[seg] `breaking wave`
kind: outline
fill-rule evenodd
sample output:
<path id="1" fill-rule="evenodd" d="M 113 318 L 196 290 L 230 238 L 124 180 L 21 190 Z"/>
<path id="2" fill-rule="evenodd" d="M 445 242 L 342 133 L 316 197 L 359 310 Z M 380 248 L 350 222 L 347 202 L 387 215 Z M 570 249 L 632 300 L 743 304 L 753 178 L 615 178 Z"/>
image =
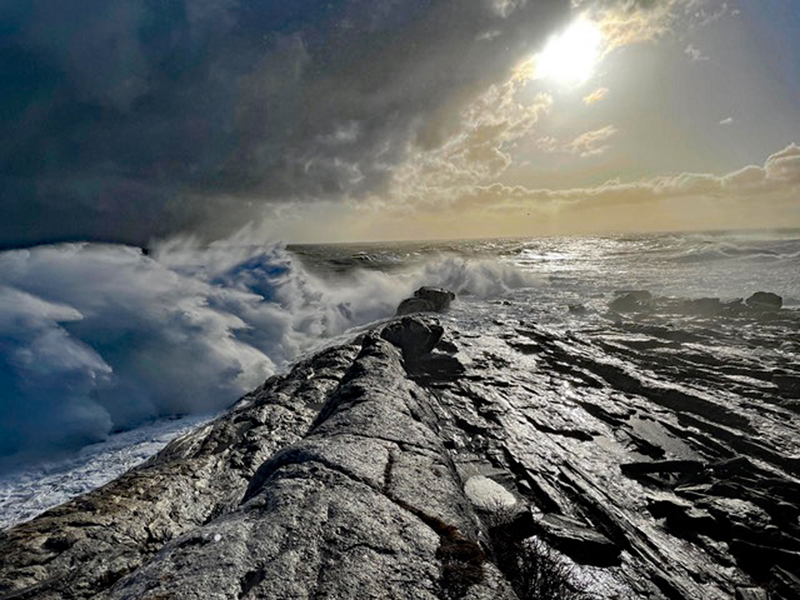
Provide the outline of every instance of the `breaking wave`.
<path id="1" fill-rule="evenodd" d="M 0 409 L 4 416 L 0 426 L 0 454 L 7 466 L 69 447 L 78 447 L 105 439 L 112 432 L 130 429 L 161 416 L 209 413 L 222 409 L 306 352 L 353 327 L 391 316 L 398 303 L 420 285 L 439 285 L 484 298 L 532 284 L 531 278 L 511 265 L 493 261 L 441 256 L 398 273 L 356 268 L 331 278 L 313 274 L 281 244 L 253 245 L 230 240 L 203 247 L 191 240 L 175 240 L 158 245 L 150 255 L 131 247 L 82 243 L 0 252 Z"/>

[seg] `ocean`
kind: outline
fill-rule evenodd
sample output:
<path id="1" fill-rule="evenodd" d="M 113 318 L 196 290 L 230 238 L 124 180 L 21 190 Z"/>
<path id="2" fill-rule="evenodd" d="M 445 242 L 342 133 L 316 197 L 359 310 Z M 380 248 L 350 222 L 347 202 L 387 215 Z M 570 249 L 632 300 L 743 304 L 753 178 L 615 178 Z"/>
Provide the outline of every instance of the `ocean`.
<path id="1" fill-rule="evenodd" d="M 462 331 L 503 336 L 523 322 L 545 330 L 598 341 L 599 349 L 624 334 L 630 347 L 649 348 L 655 339 L 686 339 L 716 360 L 721 373 L 732 364 L 730 380 L 711 376 L 690 382 L 705 393 L 768 394 L 776 377 L 793 379 L 800 368 L 800 230 L 781 230 L 450 241 L 320 245 L 260 244 L 240 237 L 206 246 L 191 240 L 170 240 L 148 250 L 114 245 L 68 244 L 0 252 L 0 527 L 7 527 L 106 482 L 155 453 L 171 439 L 214 417 L 267 377 L 284 371 L 298 358 L 348 338 L 393 315 L 398 303 L 422 285 L 442 286 L 456 292 L 457 300 L 441 319 Z M 781 295 L 786 317 L 743 318 L 718 313 L 760 290 Z M 652 309 L 621 314 L 608 308 L 611 301 L 630 290 L 651 292 Z M 661 372 L 685 385 L 680 368 Z M 796 383 L 777 387 L 783 395 L 794 393 Z M 719 298 L 695 304 L 690 300 Z"/>

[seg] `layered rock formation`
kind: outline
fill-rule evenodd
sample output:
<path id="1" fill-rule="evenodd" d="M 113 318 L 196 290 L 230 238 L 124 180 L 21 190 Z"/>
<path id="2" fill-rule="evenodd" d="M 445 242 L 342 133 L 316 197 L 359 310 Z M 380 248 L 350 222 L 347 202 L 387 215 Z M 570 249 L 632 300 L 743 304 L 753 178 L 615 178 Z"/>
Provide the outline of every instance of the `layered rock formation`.
<path id="1" fill-rule="evenodd" d="M 340 347 L 325 350 L 252 392 L 220 419 L 170 444 L 151 460 L 104 487 L 0 534 L 0 599 L 335 598 L 577 598 L 796 598 L 800 589 L 800 446 L 797 439 L 800 367 L 792 360 L 764 366 L 746 353 L 725 355 L 698 340 L 709 324 L 687 333 L 645 321 L 621 321 L 601 334 L 557 332 L 522 322 L 500 334 L 470 334 L 443 327 L 435 316 L 405 316 Z M 561 580 L 558 588 L 541 588 L 546 578 Z"/>

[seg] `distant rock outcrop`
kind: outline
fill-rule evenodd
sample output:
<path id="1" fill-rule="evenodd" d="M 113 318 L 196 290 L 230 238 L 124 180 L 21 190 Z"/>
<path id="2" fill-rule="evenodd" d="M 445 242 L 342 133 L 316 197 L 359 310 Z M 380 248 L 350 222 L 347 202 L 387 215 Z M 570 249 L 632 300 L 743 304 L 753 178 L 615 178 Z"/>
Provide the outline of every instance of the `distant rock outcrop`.
<path id="1" fill-rule="evenodd" d="M 453 292 L 441 288 L 424 286 L 415 291 L 414 296 L 403 300 L 397 308 L 396 315 L 399 316 L 423 312 L 442 312 L 448 308 L 456 296 Z"/>
<path id="2" fill-rule="evenodd" d="M 623 292 L 611 302 L 609 306 L 613 311 L 620 312 L 631 312 L 645 310 L 649 307 L 652 300 L 652 294 L 648 291 L 642 290 L 640 291 L 629 291 Z"/>
<path id="3" fill-rule="evenodd" d="M 752 308 L 763 310 L 779 310 L 782 306 L 783 300 L 781 296 L 770 292 L 759 291 L 755 293 L 746 300 L 746 304 Z"/>
<path id="4" fill-rule="evenodd" d="M 645 290 L 617 292 L 616 296 L 609 304 L 609 309 L 617 313 L 634 313 L 671 314 L 704 317 L 753 317 L 771 319 L 775 316 L 774 312 L 782 308 L 783 300 L 779 295 L 769 292 L 757 292 L 744 301 L 741 298 L 725 301 L 713 297 L 692 299 L 668 297 L 658 297 Z M 570 312 L 574 312 L 570 306 Z"/>

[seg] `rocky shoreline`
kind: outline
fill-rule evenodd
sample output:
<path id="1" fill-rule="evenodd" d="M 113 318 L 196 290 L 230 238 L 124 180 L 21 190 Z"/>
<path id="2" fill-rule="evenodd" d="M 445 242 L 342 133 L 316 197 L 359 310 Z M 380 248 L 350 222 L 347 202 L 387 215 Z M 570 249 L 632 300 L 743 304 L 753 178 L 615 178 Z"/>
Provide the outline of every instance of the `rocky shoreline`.
<path id="1" fill-rule="evenodd" d="M 509 324 L 502 335 L 467 334 L 442 325 L 435 315 L 403 315 L 350 343 L 326 350 L 296 365 L 288 374 L 271 378 L 217 420 L 171 443 L 151 460 L 100 488 L 0 534 L 0 599 L 337 598 L 525 599 L 538 596 L 577 598 L 793 599 L 800 597 L 800 447 L 797 440 L 800 367 L 791 351 L 785 363 L 764 365 L 745 353 L 715 354 L 714 340 L 754 320 L 750 308 L 723 308 L 709 317 L 727 322 L 696 322 L 690 330 L 677 330 L 638 312 L 602 333 L 555 332 L 530 323 Z M 415 298 L 443 309 L 451 301 L 424 291 Z M 797 318 L 779 306 L 769 311 L 770 320 Z M 747 343 L 755 357 L 760 338 L 754 334 Z M 400 313 L 414 312 L 422 303 L 409 301 Z M 704 315 L 712 302 L 695 307 Z"/>

